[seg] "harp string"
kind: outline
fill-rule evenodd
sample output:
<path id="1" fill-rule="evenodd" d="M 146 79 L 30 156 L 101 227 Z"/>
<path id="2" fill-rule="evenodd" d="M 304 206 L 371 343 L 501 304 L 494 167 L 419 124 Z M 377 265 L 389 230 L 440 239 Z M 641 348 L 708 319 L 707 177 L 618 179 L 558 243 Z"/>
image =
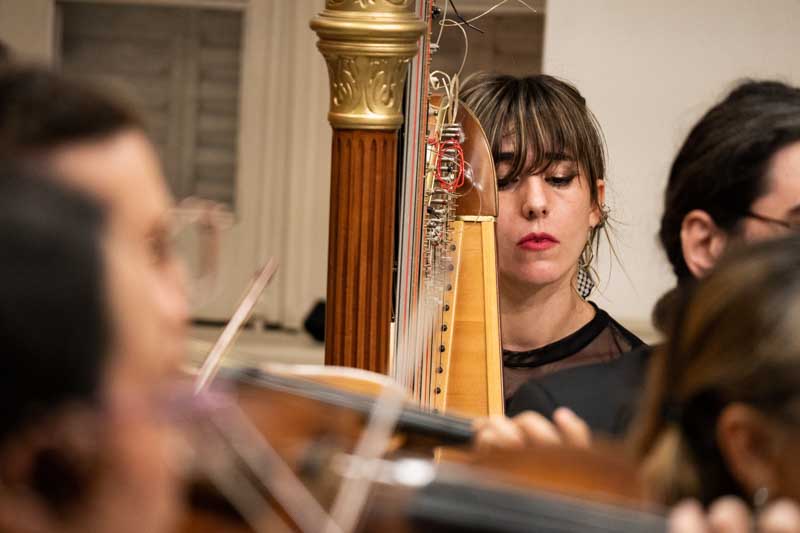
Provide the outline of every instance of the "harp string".
<path id="1" fill-rule="evenodd" d="M 410 395 L 419 406 L 433 408 L 435 397 L 442 390 L 437 388 L 437 373 L 443 371 L 443 353 L 446 348 L 442 327 L 447 323 L 444 302 L 448 288 L 453 286 L 452 241 L 452 227 L 458 195 L 455 190 L 468 179 L 472 169 L 464 162 L 461 144 L 464 140 L 463 131 L 456 121 L 458 109 L 459 76 L 468 56 L 469 40 L 465 27 L 508 2 L 502 0 L 472 19 L 459 21 L 448 18 L 449 1 L 445 1 L 436 39 L 432 38 L 432 1 L 422 0 L 417 3 L 417 15 L 428 22 L 428 31 L 421 39 L 421 54 L 412 60 L 406 102 L 405 140 L 402 159 L 402 182 L 400 186 L 400 204 L 395 321 L 393 350 L 389 373 Z M 436 49 L 446 27 L 457 27 L 465 38 L 464 56 L 458 72 L 453 74 L 430 70 L 431 53 Z M 516 0 L 531 10 L 536 11 L 521 0 Z M 432 101 L 431 94 L 439 95 Z"/>

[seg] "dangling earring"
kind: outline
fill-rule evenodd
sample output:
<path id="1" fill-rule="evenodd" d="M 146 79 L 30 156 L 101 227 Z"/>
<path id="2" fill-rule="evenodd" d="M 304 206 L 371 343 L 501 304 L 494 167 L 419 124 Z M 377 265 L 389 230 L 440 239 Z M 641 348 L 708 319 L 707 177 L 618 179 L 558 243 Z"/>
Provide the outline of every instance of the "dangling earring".
<path id="1" fill-rule="evenodd" d="M 591 228 L 587 237 L 587 241 L 579 258 L 576 282 L 576 290 L 583 300 L 588 298 L 595 286 L 595 282 L 593 274 L 591 270 L 591 264 L 593 260 L 593 252 L 592 247 L 593 237 L 595 233 L 595 228 Z"/>
<path id="2" fill-rule="evenodd" d="M 592 275 L 589 268 L 584 259 L 584 255 L 583 253 L 579 259 L 576 283 L 576 290 L 582 299 L 586 300 L 590 295 L 595 285 Z"/>

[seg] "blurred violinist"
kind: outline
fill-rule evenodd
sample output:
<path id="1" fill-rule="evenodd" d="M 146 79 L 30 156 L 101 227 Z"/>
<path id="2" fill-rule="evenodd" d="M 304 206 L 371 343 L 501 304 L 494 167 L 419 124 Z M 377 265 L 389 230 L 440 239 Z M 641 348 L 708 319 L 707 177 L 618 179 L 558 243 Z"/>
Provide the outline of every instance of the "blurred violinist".
<path id="1" fill-rule="evenodd" d="M 172 246 L 172 201 L 155 148 L 148 136 L 142 119 L 130 108 L 113 97 L 86 84 L 37 67 L 14 66 L 0 69 L 0 157 L 35 164 L 49 170 L 48 174 L 85 192 L 101 204 L 108 214 L 109 225 L 132 242 L 147 261 L 140 264 L 136 274 L 145 278 L 151 306 L 148 312 L 154 319 L 146 327 L 133 332 L 140 342 L 146 342 L 165 355 L 162 362 L 165 367 L 174 368 L 184 360 L 189 313 L 187 300 L 184 269 Z"/>
<path id="2" fill-rule="evenodd" d="M 706 505 L 722 497 L 735 496 L 755 510 L 782 498 L 800 502 L 800 467 L 796 452 L 800 436 L 800 336 L 796 327 L 800 321 L 800 237 L 792 236 L 784 239 L 770 240 L 730 254 L 695 290 L 686 293 L 675 309 L 675 318 L 667 342 L 653 356 L 644 407 L 634 428 L 632 444 L 636 459 L 641 463 L 644 479 L 659 500 L 671 505 L 690 497 Z"/>
<path id="3" fill-rule="evenodd" d="M 6 167 L 0 169 L 0 335 L 3 340 L 0 377 L 0 395 L 6 407 L 0 417 L 0 530 L 11 533 L 98 532 L 164 532 L 172 530 L 178 508 L 176 433 L 165 418 L 174 384 L 174 363 L 169 352 L 149 344 L 146 332 L 153 329 L 151 280 L 139 274 L 151 260 L 107 215 L 107 211 L 92 199 L 50 179 Z"/>
<path id="4" fill-rule="evenodd" d="M 75 442 L 91 449 L 101 447 L 96 456 L 76 458 L 94 472 L 108 461 L 119 458 L 120 478 L 97 478 L 110 509 L 82 498 L 66 507 L 81 521 L 88 504 L 108 515 L 105 527 L 77 527 L 82 531 L 162 531 L 174 512 L 175 498 L 168 430 L 160 417 L 164 410 L 157 405 L 165 389 L 169 389 L 185 359 L 188 307 L 183 267 L 172 246 L 172 203 L 156 152 L 140 117 L 121 101 L 90 86 L 39 67 L 9 66 L 0 70 L 0 159 L 11 159 L 48 177 L 35 180 L 38 187 L 51 180 L 85 193 L 102 216 L 103 235 L 114 236 L 102 241 L 95 281 L 98 302 L 95 319 L 84 328 L 70 328 L 71 337 L 41 334 L 53 343 L 52 349 L 65 345 L 90 326 L 107 330 L 105 344 L 94 347 L 101 361 L 114 361 L 89 370 L 98 376 L 82 390 L 77 399 L 99 397 L 107 389 L 119 392 L 120 412 L 98 401 L 90 407 L 107 417 L 84 416 L 90 427 L 76 430 L 77 424 L 61 424 L 69 436 L 83 436 Z M 70 475 L 51 469 L 36 483 L 57 488 L 66 483 L 59 492 L 76 493 Z M 92 308 L 79 304 L 79 294 L 64 294 L 58 312 L 68 318 Z M 31 433 L 39 442 L 59 442 L 57 437 Z M 25 475 L 40 475 L 22 470 L 18 488 L 26 489 Z M 60 370 L 64 381 L 71 379 L 72 365 Z M 56 323 L 60 318 L 48 320 L 31 318 L 30 324 Z M 17 446 L 33 458 L 37 447 Z M 107 441 L 96 435 L 95 428 L 108 430 Z M 58 278 L 57 264 L 47 265 L 56 270 L 44 272 Z M 81 480 L 90 475 L 81 473 L 80 485 L 95 485 Z M 3 195 L 4 201 L 14 202 L 14 197 Z M 25 458 L 30 468 L 39 464 Z M 116 392 L 107 395 L 116 402 Z M 92 409 L 81 410 L 94 416 Z M 57 425 L 47 425 L 48 432 Z"/>

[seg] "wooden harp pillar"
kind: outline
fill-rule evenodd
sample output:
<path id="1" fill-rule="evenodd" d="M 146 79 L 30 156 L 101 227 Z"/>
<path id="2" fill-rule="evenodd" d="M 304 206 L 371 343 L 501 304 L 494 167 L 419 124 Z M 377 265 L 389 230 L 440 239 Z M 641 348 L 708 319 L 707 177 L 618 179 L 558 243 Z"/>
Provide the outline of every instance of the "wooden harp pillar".
<path id="1" fill-rule="evenodd" d="M 333 129 L 326 321 L 325 363 L 387 373 L 389 366 L 397 152 L 397 132 L 403 120 L 401 106 L 408 65 L 417 52 L 419 37 L 427 26 L 413 14 L 415 0 L 327 0 L 325 10 L 311 21 L 311 27 L 319 36 L 318 47 L 326 61 L 330 80 L 330 111 L 328 117 Z"/>

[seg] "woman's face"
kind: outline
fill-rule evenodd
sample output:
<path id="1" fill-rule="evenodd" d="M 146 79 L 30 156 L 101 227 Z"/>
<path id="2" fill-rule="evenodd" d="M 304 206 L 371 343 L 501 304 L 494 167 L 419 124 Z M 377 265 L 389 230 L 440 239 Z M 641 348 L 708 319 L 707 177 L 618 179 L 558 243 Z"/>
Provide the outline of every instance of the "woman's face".
<path id="1" fill-rule="evenodd" d="M 577 162 L 568 154 L 553 154 L 551 165 L 541 173 L 518 176 L 508 176 L 514 148 L 512 140 L 503 140 L 497 167 L 499 186 L 499 213 L 497 221 L 498 255 L 501 286 L 508 290 L 530 290 L 561 282 L 571 282 L 576 272 L 579 257 L 587 241 L 590 229 L 600 222 L 600 210 L 592 204 L 588 180 Z M 598 201 L 603 202 L 604 182 L 598 180 Z"/>

